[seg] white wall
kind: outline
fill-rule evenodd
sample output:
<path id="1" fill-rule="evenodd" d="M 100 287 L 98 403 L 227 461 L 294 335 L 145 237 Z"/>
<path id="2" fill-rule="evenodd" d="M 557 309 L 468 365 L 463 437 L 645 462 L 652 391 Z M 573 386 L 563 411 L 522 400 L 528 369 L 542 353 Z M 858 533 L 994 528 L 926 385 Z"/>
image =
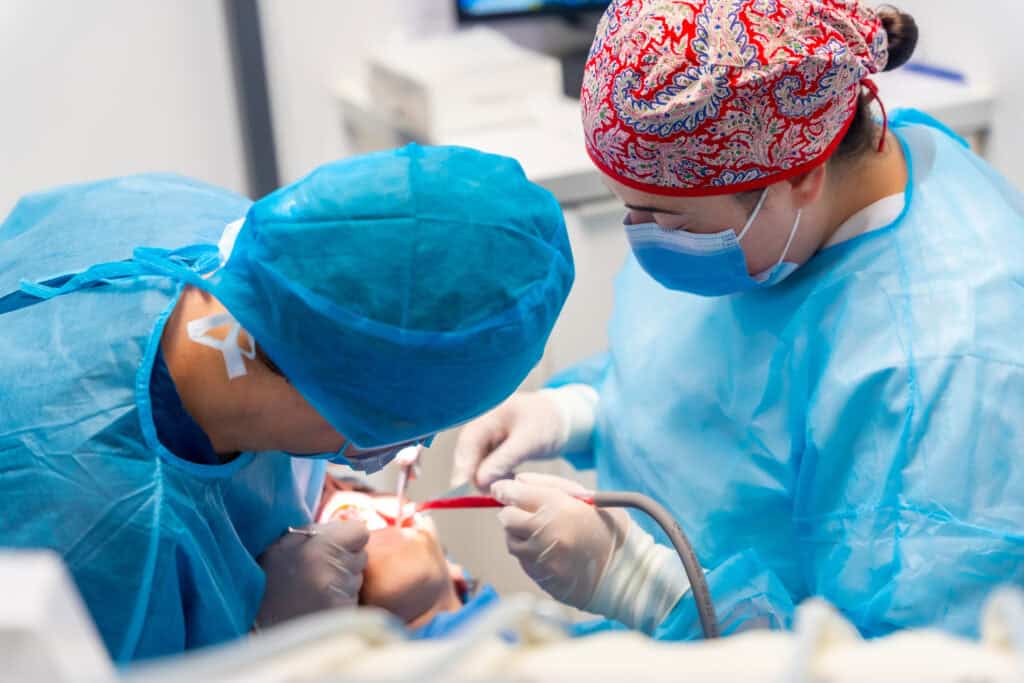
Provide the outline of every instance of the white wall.
<path id="1" fill-rule="evenodd" d="M 970 3 L 959 0 L 893 0 L 894 5 L 914 16 L 921 30 L 921 41 L 915 57 L 973 74 L 995 86 L 998 99 L 993 134 L 986 150 L 990 161 L 1020 187 L 1024 188 L 1024 137 L 1019 133 L 1024 120 L 1024 72 L 1020 63 L 1020 32 L 1024 24 L 1024 3 L 1019 0 L 978 0 Z"/>
<path id="2" fill-rule="evenodd" d="M 373 47 L 404 33 L 426 34 L 433 31 L 448 30 L 454 25 L 451 2 L 447 0 L 319 0 L 260 0 L 259 5 L 263 28 L 267 67 L 281 180 L 285 183 L 294 181 L 318 165 L 345 156 L 348 150 L 332 90 L 333 84 L 347 75 L 362 71 L 363 60 Z"/>
<path id="3" fill-rule="evenodd" d="M 21 194 L 59 184 L 144 171 L 175 171 L 243 192 L 246 181 L 233 82 L 220 2 L 209 0 L 0 0 L 0 216 L 4 216 Z"/>

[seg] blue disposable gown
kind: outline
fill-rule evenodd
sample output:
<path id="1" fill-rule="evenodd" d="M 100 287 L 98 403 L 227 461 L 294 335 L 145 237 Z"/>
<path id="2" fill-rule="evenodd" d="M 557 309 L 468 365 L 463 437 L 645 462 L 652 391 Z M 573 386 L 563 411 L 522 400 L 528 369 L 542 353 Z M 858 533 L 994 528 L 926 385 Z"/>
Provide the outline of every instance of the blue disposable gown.
<path id="1" fill-rule="evenodd" d="M 412 632 L 411 636 L 416 640 L 442 638 L 462 634 L 471 628 L 480 617 L 498 604 L 500 599 L 493 587 L 486 585 L 479 590 L 476 595 L 470 597 L 460 609 L 454 612 L 443 612 L 435 616 L 431 621 Z"/>
<path id="2" fill-rule="evenodd" d="M 903 628 L 935 626 L 968 636 L 977 632 L 980 605 L 997 584 L 1024 580 L 1024 345 L 1018 335 L 1024 328 L 1024 197 L 958 140 L 922 114 L 908 110 L 894 118 L 895 130 L 912 165 L 905 213 L 891 226 L 824 250 L 779 286 L 726 298 L 708 299 L 665 290 L 630 259 L 617 281 L 608 356 L 570 371 L 558 383 L 587 382 L 600 393 L 599 416 L 592 450 L 570 456 L 578 467 L 596 466 L 600 489 L 644 491 L 668 507 L 689 535 L 704 566 L 722 618 L 735 628 L 737 619 L 786 623 L 794 605 L 813 595 L 834 603 L 868 637 Z M 699 634 L 691 599 L 683 599 L 659 631 L 660 638 L 688 638 Z M 638 522 L 664 541 L 659 529 L 640 516 Z"/>
<path id="3" fill-rule="evenodd" d="M 45 301 L 11 295 L 0 305 L 0 547 L 53 549 L 63 557 L 114 659 L 122 662 L 217 643 L 245 633 L 251 628 L 263 594 L 265 577 L 255 558 L 290 525 L 308 524 L 322 487 L 324 463 L 275 453 L 243 454 L 227 465 L 200 465 L 180 459 L 158 443 L 153 423 L 148 383 L 162 330 L 181 285 L 162 277 L 112 282 Z M 178 177 L 143 176 L 71 187 L 24 198 L 0 227 L 0 297 L 18 290 L 19 279 L 41 280 L 103 262 L 130 257 L 134 247 L 144 244 L 172 249 L 197 242 L 216 242 L 226 224 L 244 215 L 250 202 L 230 193 Z"/>

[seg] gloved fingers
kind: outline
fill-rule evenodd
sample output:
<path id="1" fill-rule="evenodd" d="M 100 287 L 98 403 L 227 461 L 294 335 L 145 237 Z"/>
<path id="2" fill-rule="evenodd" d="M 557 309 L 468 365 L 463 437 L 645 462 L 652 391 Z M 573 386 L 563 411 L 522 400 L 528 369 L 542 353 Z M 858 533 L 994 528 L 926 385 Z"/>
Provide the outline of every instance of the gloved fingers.
<path id="1" fill-rule="evenodd" d="M 338 544 L 329 542 L 325 542 L 320 544 L 327 556 L 334 558 L 341 562 L 352 563 L 356 562 L 360 556 L 365 555 L 365 549 L 353 552 Z"/>
<path id="2" fill-rule="evenodd" d="M 332 556 L 329 552 L 324 560 L 329 568 L 329 578 L 324 585 L 324 595 L 332 607 L 345 606 L 352 606 L 357 603 L 359 591 L 363 582 L 363 574 L 367 561 L 367 555 L 365 551 L 353 554 L 348 553 L 342 549 L 343 556 Z"/>
<path id="3" fill-rule="evenodd" d="M 318 535 L 320 525 L 314 523 L 299 527 L 288 527 L 286 531 L 273 543 L 271 547 L 281 549 L 293 548 L 302 545 Z"/>
<path id="4" fill-rule="evenodd" d="M 516 480 L 526 485 L 553 488 L 563 491 L 568 494 L 574 496 L 589 497 L 593 495 L 593 491 L 588 489 L 578 482 L 565 478 L 549 474 L 533 472 L 523 472 L 516 475 Z"/>
<path id="5" fill-rule="evenodd" d="M 531 512 L 536 512 L 543 506 L 556 504 L 569 497 L 564 491 L 553 487 L 530 485 L 517 479 L 499 481 L 492 485 L 490 492 L 492 496 L 504 505 L 516 507 Z"/>
<path id="6" fill-rule="evenodd" d="M 554 553 L 565 548 L 557 539 L 544 538 L 543 535 L 535 534 L 525 538 L 518 536 L 506 536 L 506 547 L 510 554 L 523 562 L 542 563 Z"/>
<path id="7" fill-rule="evenodd" d="M 546 591 L 557 600 L 562 600 L 564 591 L 558 590 L 565 581 L 565 577 L 558 576 L 545 566 L 533 563 L 521 563 L 524 572 L 529 578 Z"/>
<path id="8" fill-rule="evenodd" d="M 631 517 L 624 509 L 618 508 L 596 508 L 599 512 L 601 517 L 609 529 L 618 529 L 617 533 L 623 538 L 618 539 L 620 543 L 633 523 Z"/>
<path id="9" fill-rule="evenodd" d="M 328 584 L 327 589 L 328 597 L 331 599 L 333 606 L 338 606 L 353 605 L 357 602 L 359 593 L 363 582 L 363 575 L 360 573 L 355 575 L 339 576 Z"/>
<path id="10" fill-rule="evenodd" d="M 350 553 L 357 553 L 363 550 L 369 539 L 369 532 L 365 522 L 355 519 L 335 520 L 326 524 L 313 525 L 318 534 L 315 538 L 329 547 L 346 551 Z"/>
<path id="11" fill-rule="evenodd" d="M 536 533 L 538 525 L 538 521 L 535 514 L 515 507 L 504 507 L 497 515 L 498 520 L 504 529 L 508 538 L 526 540 Z"/>
<path id="12" fill-rule="evenodd" d="M 499 405 L 497 409 L 465 425 L 461 430 L 455 446 L 453 472 L 450 483 L 455 487 L 467 481 L 475 481 L 478 468 L 482 462 L 507 436 L 503 407 Z"/>
<path id="13" fill-rule="evenodd" d="M 408 467 L 417 464 L 421 455 L 421 446 L 417 445 L 413 445 L 411 446 L 407 446 L 399 450 L 394 460 L 395 463 L 402 467 Z"/>
<path id="14" fill-rule="evenodd" d="M 477 470 L 475 480 L 480 490 L 485 490 L 499 480 L 511 476 L 517 466 L 541 455 L 547 455 L 538 452 L 537 436 L 527 423 L 513 427 L 507 438 L 499 444 L 490 455 L 481 462 Z"/>
<path id="15" fill-rule="evenodd" d="M 326 562 L 340 574 L 359 575 L 364 571 L 368 561 L 368 556 L 366 552 L 362 551 L 358 553 L 349 553 L 342 549 L 340 554 L 327 554 Z"/>
<path id="16" fill-rule="evenodd" d="M 343 582 L 352 579 L 360 579 L 365 568 L 365 558 L 353 557 L 350 562 L 329 557 L 325 561 L 327 565 L 331 568 L 330 575 L 332 583 L 337 582 Z"/>

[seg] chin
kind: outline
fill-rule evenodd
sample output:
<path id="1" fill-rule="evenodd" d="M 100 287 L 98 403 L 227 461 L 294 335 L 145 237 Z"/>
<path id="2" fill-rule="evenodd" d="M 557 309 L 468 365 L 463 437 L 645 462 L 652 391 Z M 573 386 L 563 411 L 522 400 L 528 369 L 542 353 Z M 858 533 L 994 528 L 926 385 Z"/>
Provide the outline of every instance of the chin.
<path id="1" fill-rule="evenodd" d="M 355 490 L 339 485 L 325 489 L 325 497 L 317 514 L 317 522 L 324 523 L 339 520 L 359 520 L 367 525 L 371 535 L 366 547 L 368 559 L 359 604 L 384 608 L 410 625 L 441 611 L 449 611 L 458 601 L 452 571 L 439 541 L 434 523 L 428 516 L 415 512 L 415 504 L 409 503 L 399 524 L 399 501 L 395 496 Z"/>
<path id="2" fill-rule="evenodd" d="M 360 599 L 361 604 L 382 607 L 408 623 L 446 603 L 454 590 L 447 562 L 436 538 L 424 530 L 411 527 L 401 528 L 388 527 L 371 532 L 366 549 L 368 557 Z"/>

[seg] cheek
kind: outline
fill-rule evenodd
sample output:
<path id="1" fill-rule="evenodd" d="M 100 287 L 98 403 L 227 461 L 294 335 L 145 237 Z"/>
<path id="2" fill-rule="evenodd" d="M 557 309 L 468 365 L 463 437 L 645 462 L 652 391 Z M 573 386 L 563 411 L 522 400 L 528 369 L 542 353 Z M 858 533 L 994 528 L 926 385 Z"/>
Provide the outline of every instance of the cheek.
<path id="1" fill-rule="evenodd" d="M 437 544 L 424 534 L 413 529 L 399 529 L 389 527 L 371 534 L 366 547 L 367 558 L 362 595 L 365 604 L 388 606 L 391 601 L 400 600 L 416 589 L 437 580 L 437 575 L 443 575 L 443 554 Z"/>
<path id="2" fill-rule="evenodd" d="M 387 568 L 396 576 L 402 574 L 404 570 L 413 570 L 426 564 L 433 564 L 439 556 L 444 557 L 437 541 L 426 532 L 413 528 L 387 527 L 371 533 L 366 549 L 369 563 L 378 568 Z"/>
<path id="3" fill-rule="evenodd" d="M 403 531 L 389 527 L 371 532 L 366 546 L 367 564 L 364 574 L 369 588 L 374 592 L 379 594 L 395 589 L 396 584 L 402 586 L 405 582 L 403 575 L 408 568 L 411 553 L 410 540 L 404 537 Z"/>

